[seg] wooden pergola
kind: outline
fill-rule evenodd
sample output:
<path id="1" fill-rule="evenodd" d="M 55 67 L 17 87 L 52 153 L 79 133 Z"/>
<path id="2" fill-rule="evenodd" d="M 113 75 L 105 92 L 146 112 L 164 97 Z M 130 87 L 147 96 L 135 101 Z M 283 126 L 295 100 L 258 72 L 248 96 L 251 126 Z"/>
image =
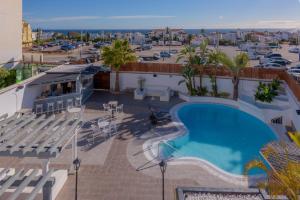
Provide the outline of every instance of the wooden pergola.
<path id="1" fill-rule="evenodd" d="M 41 189 L 45 190 L 44 186 L 50 179 L 55 169 L 49 169 L 49 165 L 50 159 L 58 157 L 68 144 L 72 143 L 72 160 L 77 159 L 77 134 L 82 122 L 81 119 L 81 113 L 75 113 L 73 114 L 65 112 L 57 115 L 42 115 L 38 116 L 32 113 L 23 115 L 19 113 L 16 113 L 12 116 L 8 117 L 7 114 L 0 116 L 0 156 L 7 157 L 19 157 L 23 158 L 28 157 L 34 157 L 43 160 L 43 166 L 42 173 L 39 177 L 39 180 L 30 195 L 28 199 L 34 199 Z M 9 176 L 8 173 L 11 169 L 3 169 L 0 173 L 0 178 L 3 184 L 1 185 L 0 192 L 0 197 L 7 189 L 11 187 L 14 182 L 18 180 L 22 180 L 21 184 L 17 187 L 15 192 L 10 197 L 11 200 L 17 199 L 24 189 L 32 181 L 37 178 L 38 170 L 33 170 L 29 172 L 23 169 L 17 170 L 13 175 Z"/>

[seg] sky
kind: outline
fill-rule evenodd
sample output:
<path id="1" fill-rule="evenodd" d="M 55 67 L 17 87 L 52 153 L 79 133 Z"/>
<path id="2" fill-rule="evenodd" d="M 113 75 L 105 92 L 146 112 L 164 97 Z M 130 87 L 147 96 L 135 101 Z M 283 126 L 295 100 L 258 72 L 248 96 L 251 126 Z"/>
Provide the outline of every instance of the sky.
<path id="1" fill-rule="evenodd" d="M 169 27 L 190 29 L 213 28 L 285 28 L 300 29 L 300 0 L 23 0 L 23 18 L 29 22 L 33 28 L 56 29 L 147 29 Z"/>

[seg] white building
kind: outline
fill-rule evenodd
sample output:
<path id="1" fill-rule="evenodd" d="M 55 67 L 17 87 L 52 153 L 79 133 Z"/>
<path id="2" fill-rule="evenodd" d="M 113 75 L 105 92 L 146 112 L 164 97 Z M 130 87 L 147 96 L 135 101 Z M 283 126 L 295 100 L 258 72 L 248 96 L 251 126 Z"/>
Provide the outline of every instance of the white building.
<path id="1" fill-rule="evenodd" d="M 10 68 L 16 66 L 22 58 L 22 0 L 0 0 L 0 23 L 1 27 L 0 36 L 0 67 L 4 66 L 5 67 Z"/>
<path id="2" fill-rule="evenodd" d="M 132 41 L 134 44 L 139 44 L 140 45 L 145 43 L 145 35 L 139 32 L 137 32 L 133 34 Z"/>

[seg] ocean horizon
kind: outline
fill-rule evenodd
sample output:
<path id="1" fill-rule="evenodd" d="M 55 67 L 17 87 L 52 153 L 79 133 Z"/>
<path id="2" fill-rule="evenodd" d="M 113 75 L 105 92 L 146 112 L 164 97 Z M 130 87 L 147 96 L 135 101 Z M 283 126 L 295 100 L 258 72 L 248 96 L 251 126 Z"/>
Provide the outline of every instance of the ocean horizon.
<path id="1" fill-rule="evenodd" d="M 41 29 L 45 32 L 57 32 L 61 33 L 66 34 L 69 32 L 77 32 L 88 33 L 86 32 L 93 33 L 126 33 L 130 32 L 133 33 L 137 32 L 144 33 L 144 34 L 149 32 L 153 30 L 154 29 Z M 295 31 L 295 29 L 283 29 L 277 28 L 279 29 L 274 28 L 274 29 L 267 28 L 263 29 L 264 28 L 254 29 L 256 28 L 250 29 L 252 28 L 242 29 L 233 28 L 231 29 L 183 29 L 186 33 L 191 34 L 197 34 L 201 33 L 201 30 L 203 30 L 207 33 L 218 32 L 222 33 L 226 33 L 235 31 L 239 30 L 244 31 L 259 31 L 261 32 L 266 31 L 270 32 L 287 31 Z"/>

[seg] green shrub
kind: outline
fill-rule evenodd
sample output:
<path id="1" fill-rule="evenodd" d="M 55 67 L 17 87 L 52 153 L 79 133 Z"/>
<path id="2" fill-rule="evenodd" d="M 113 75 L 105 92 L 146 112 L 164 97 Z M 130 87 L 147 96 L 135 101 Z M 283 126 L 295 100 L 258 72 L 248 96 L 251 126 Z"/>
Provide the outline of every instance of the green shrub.
<path id="1" fill-rule="evenodd" d="M 270 103 L 272 102 L 274 97 L 278 96 L 278 92 L 277 90 L 279 89 L 278 82 L 273 80 L 273 82 L 269 84 L 267 84 L 260 82 L 258 88 L 257 86 L 257 90 L 255 94 L 255 100 L 260 100 L 258 101 Z M 280 83 L 279 84 L 280 86 Z"/>
<path id="2" fill-rule="evenodd" d="M 11 85 L 14 84 L 15 84 L 16 80 L 16 70 L 8 70 L 4 68 L 0 68 L 0 89 Z"/>
<path id="3" fill-rule="evenodd" d="M 200 96 L 206 96 L 208 93 L 208 89 L 205 87 L 198 87 L 197 91 L 197 95 Z"/>

